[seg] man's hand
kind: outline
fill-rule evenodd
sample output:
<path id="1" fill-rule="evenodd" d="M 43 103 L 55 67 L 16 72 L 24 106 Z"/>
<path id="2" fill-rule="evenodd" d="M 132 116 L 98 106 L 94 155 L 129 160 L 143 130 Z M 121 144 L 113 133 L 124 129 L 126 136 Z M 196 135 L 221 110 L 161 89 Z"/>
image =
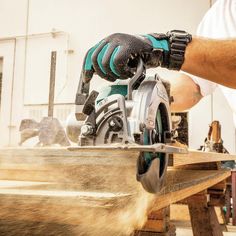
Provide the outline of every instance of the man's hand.
<path id="1" fill-rule="evenodd" d="M 82 72 L 82 79 L 85 81 L 89 81 L 92 77 L 95 72 L 101 77 L 109 81 L 114 81 L 117 79 L 126 79 L 133 76 L 133 72 L 134 72 L 137 65 L 137 62 L 140 57 L 143 59 L 144 63 L 147 68 L 156 67 L 164 64 L 169 53 L 169 49 L 168 36 L 164 34 L 152 34 L 140 36 L 136 36 L 125 34 L 117 33 L 109 36 L 104 39 L 97 44 L 88 51 L 84 60 Z"/>

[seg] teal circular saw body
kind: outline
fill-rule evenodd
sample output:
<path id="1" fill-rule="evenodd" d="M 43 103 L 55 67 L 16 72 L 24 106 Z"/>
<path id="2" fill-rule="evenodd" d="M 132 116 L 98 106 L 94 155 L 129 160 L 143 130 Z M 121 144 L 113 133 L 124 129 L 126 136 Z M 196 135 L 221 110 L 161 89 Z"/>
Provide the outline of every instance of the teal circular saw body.
<path id="1" fill-rule="evenodd" d="M 109 97 L 110 96 L 115 94 L 119 94 L 125 97 L 127 96 L 127 93 L 128 85 L 123 85 L 116 84 L 108 86 L 107 86 L 103 88 L 99 91 L 99 94 L 96 100 L 96 104 L 97 104 L 105 98 Z"/>
<path id="2" fill-rule="evenodd" d="M 84 117 L 86 118 L 79 127 L 80 132 L 78 140 L 79 146 L 83 146 L 110 147 L 113 145 L 118 148 L 119 144 L 123 149 L 135 148 L 140 152 L 137 162 L 136 178 L 142 185 L 145 190 L 151 193 L 156 193 L 160 191 L 163 185 L 168 161 L 168 153 L 166 144 L 170 143 L 171 137 L 171 128 L 169 102 L 169 95 L 166 88 L 162 81 L 157 75 L 145 77 L 145 69 L 141 60 L 140 60 L 135 74 L 130 80 L 120 81 L 106 87 L 99 92 L 93 91 L 88 94 L 88 87 L 82 83 L 79 86 L 76 99 L 76 111 L 75 115 L 78 122 Z"/>
<path id="3" fill-rule="evenodd" d="M 166 93 L 165 88 L 160 79 L 156 76 L 152 76 L 145 79 L 141 84 L 138 89 L 132 91 L 132 100 L 127 100 L 128 90 L 128 84 L 115 84 L 105 87 L 100 91 L 95 103 L 98 110 L 100 103 L 111 97 L 119 95 L 125 98 L 126 108 L 129 104 L 129 112 L 126 111 L 127 117 L 128 134 L 127 140 L 131 140 L 136 143 L 144 145 L 150 145 L 158 143 L 166 143 L 165 134 L 170 131 L 170 125 L 169 102 L 168 97 Z M 162 185 L 162 180 L 166 170 L 167 164 L 168 154 L 164 153 L 148 152 L 141 152 L 137 162 L 137 180 L 141 182 L 144 188 L 149 192 L 155 192 L 159 191 Z M 154 180 L 150 181 L 149 172 L 152 168 L 152 173 L 154 168 L 156 168 L 155 172 L 156 176 L 150 176 Z M 146 126 L 140 131 L 140 125 Z M 150 118 L 149 123 L 153 123 L 152 127 L 147 123 Z M 152 166 L 154 163 L 155 167 Z"/>

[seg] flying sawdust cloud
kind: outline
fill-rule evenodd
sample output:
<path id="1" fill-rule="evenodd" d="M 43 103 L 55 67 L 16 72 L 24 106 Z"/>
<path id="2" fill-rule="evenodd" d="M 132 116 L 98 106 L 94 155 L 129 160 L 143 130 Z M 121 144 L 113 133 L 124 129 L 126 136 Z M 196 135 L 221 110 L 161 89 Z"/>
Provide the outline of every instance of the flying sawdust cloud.
<path id="1" fill-rule="evenodd" d="M 26 154 L 15 153 L 8 164 L 14 168 L 14 155 L 18 156 L 16 160 L 19 164 L 19 155 L 22 155 L 24 166 L 31 170 L 29 173 L 24 169 L 16 171 L 17 176 L 12 171 L 12 178 L 27 181 L 32 181 L 32 186 L 19 186 L 16 191 L 21 191 L 26 192 L 26 197 L 17 198 L 12 198 L 7 201 L 1 200 L 1 210 L 0 235 L 4 235 L 8 236 L 13 235 L 31 235 L 80 236 L 91 236 L 95 235 L 108 236 L 121 236 L 130 235 L 134 229 L 140 229 L 145 223 L 147 216 L 147 212 L 153 201 L 154 196 L 145 192 L 135 178 L 135 159 L 109 157 L 109 153 L 103 153 L 100 157 L 94 156 L 87 157 L 85 154 L 73 157 L 73 155 L 65 157 L 51 156 L 42 156 L 38 155 L 39 149 L 33 149 Z M 10 191 L 14 191 L 13 187 Z"/>

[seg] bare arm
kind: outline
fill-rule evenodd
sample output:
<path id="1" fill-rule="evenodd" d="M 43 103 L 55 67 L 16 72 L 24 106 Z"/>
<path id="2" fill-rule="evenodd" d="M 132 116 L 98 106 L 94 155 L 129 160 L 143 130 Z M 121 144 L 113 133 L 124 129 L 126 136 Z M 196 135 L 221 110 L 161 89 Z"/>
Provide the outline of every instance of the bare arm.
<path id="1" fill-rule="evenodd" d="M 192 107 L 199 102 L 202 97 L 199 87 L 189 76 L 185 74 L 179 73 L 178 78 L 166 79 L 170 82 L 171 86 L 171 96 L 173 96 L 174 100 L 174 101 L 171 105 L 171 111 L 174 112 L 179 112 L 190 109 Z"/>
<path id="2" fill-rule="evenodd" d="M 193 38 L 192 42 L 187 46 L 185 56 L 185 60 L 182 66 L 181 70 L 185 71 L 192 74 L 228 87 L 235 88 L 236 90 L 236 39 L 230 40 L 217 40 L 198 38 Z"/>

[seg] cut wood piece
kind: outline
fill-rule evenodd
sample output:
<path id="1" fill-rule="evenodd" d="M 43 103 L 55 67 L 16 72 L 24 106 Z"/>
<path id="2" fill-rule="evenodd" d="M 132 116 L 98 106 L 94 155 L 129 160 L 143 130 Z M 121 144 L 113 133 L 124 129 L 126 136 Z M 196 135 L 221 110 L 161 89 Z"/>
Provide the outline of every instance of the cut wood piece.
<path id="1" fill-rule="evenodd" d="M 193 150 L 188 150 L 190 151 L 186 154 L 173 154 L 173 162 L 172 160 L 173 166 L 179 166 L 191 164 L 202 163 L 212 162 L 225 161 L 233 160 L 236 161 L 236 155 L 227 154 L 211 152 L 205 152 Z"/>

